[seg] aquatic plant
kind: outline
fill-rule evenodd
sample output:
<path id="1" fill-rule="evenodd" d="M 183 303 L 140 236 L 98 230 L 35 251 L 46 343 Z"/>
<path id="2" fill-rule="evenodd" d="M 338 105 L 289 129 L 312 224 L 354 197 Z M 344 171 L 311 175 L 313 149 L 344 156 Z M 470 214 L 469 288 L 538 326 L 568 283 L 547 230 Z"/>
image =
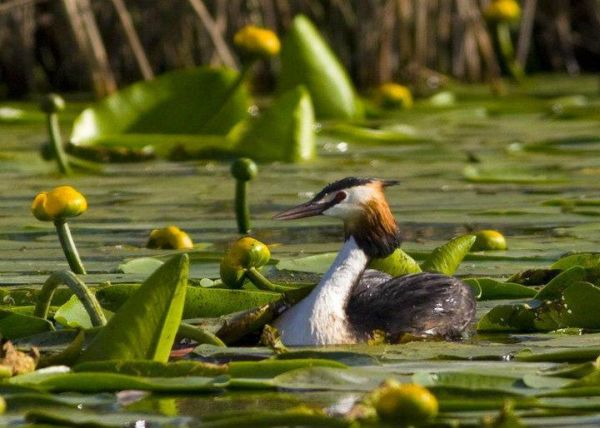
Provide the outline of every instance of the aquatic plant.
<path id="1" fill-rule="evenodd" d="M 223 258 L 220 265 L 220 274 L 222 282 L 231 288 L 241 288 L 245 282 L 248 278 L 256 287 L 270 291 L 282 292 L 294 290 L 294 288 L 274 284 L 262 275 L 258 270 L 269 262 L 270 258 L 270 252 L 267 246 L 263 243 L 251 237 L 244 237 L 237 240 L 229 249 Z"/>
<path id="2" fill-rule="evenodd" d="M 422 424 L 436 417 L 438 413 L 439 407 L 436 397 L 426 388 L 417 384 L 402 384 L 392 379 L 384 381 L 380 386 L 369 393 L 364 400 L 375 408 L 378 416 L 384 421 L 410 425 L 415 424 Z"/>
<path id="3" fill-rule="evenodd" d="M 509 71 L 514 79 L 518 81 L 522 80 L 524 76 L 524 71 L 522 66 L 515 57 L 515 52 L 510 32 L 511 24 L 517 23 L 521 16 L 521 10 L 519 4 L 514 0 L 493 0 L 484 11 L 484 15 L 494 28 L 495 32 L 496 41 L 503 59 Z"/>
<path id="4" fill-rule="evenodd" d="M 236 219 L 239 233 L 246 234 L 250 231 L 250 215 L 247 197 L 247 182 L 255 178 L 258 172 L 258 168 L 252 159 L 246 158 L 240 158 L 231 163 L 231 173 L 236 180 L 235 197 L 235 205 Z"/>
<path id="5" fill-rule="evenodd" d="M 65 103 L 63 98 L 56 94 L 49 94 L 44 97 L 40 104 L 40 108 L 47 116 L 47 126 L 50 143 L 51 155 L 56 159 L 60 173 L 66 175 L 70 175 L 72 172 L 67 156 L 65 152 L 58 120 L 58 113 L 65 109 Z"/>
<path id="6" fill-rule="evenodd" d="M 171 225 L 165 228 L 152 230 L 148 241 L 146 245 L 147 248 L 156 249 L 189 249 L 193 248 L 193 242 L 187 233 L 176 226 Z"/>
<path id="7" fill-rule="evenodd" d="M 500 250 L 506 250 L 507 248 L 506 238 L 499 232 L 495 230 L 481 230 L 475 233 L 476 238 L 471 248 L 471 251 Z"/>
<path id="8" fill-rule="evenodd" d="M 381 84 L 376 90 L 375 97 L 377 101 L 382 107 L 391 109 L 402 108 L 411 108 L 413 104 L 413 99 L 411 91 L 408 87 L 392 82 Z"/>
<path id="9" fill-rule="evenodd" d="M 32 203 L 31 209 L 34 216 L 41 221 L 53 221 L 65 256 L 72 271 L 77 274 L 85 274 L 86 272 L 79 255 L 71 234 L 67 219 L 81 215 L 87 210 L 87 202 L 84 196 L 71 186 L 59 186 L 48 192 L 42 192 L 37 194 Z"/>

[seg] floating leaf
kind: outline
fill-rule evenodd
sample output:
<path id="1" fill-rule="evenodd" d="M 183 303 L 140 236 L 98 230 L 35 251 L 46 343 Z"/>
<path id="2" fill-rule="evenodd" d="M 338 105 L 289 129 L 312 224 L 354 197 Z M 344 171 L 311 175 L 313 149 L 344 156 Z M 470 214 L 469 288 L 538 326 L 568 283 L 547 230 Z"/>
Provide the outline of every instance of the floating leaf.
<path id="1" fill-rule="evenodd" d="M 144 425 L 151 426 L 186 427 L 190 424 L 192 418 L 184 417 L 173 417 L 149 414 L 133 413 L 129 412 L 125 413 L 108 413 L 104 411 L 96 413 L 88 410 L 83 411 L 79 409 L 66 409 L 36 408 L 33 410 L 29 410 L 25 416 L 26 421 L 37 426 L 73 426 L 107 428 L 133 426 L 144 420 Z"/>
<path id="2" fill-rule="evenodd" d="M 163 265 L 145 281 L 133 295 L 128 299 L 94 338 L 81 355 L 79 362 L 127 359 L 147 359 L 162 362 L 167 362 L 182 317 L 189 265 L 189 260 L 186 254 L 175 256 Z"/>
<path id="3" fill-rule="evenodd" d="M 492 278 L 475 278 L 481 290 L 480 300 L 487 300 L 500 299 L 521 298 L 533 297 L 538 293 L 535 289 L 514 283 L 498 281 Z"/>
<path id="4" fill-rule="evenodd" d="M 551 281 L 533 297 L 537 300 L 555 300 L 560 299 L 564 290 L 571 285 L 577 282 L 585 280 L 587 275 L 585 269 L 577 265 L 562 272 L 551 280 Z"/>
<path id="5" fill-rule="evenodd" d="M 336 258 L 337 253 L 331 252 L 302 257 L 298 257 L 283 259 L 278 262 L 276 266 L 278 270 L 286 270 L 302 272 L 317 273 L 321 274 L 326 272 Z"/>
<path id="6" fill-rule="evenodd" d="M 48 331 L 54 330 L 52 324 L 47 320 L 32 316 L 20 314 L 7 310 L 0 309 L 0 333 L 3 339 L 13 339 L 32 335 Z"/>
<path id="7" fill-rule="evenodd" d="M 414 259 L 398 247 L 391 255 L 385 258 L 375 258 L 371 260 L 369 268 L 378 270 L 389 274 L 394 277 L 421 272 L 421 268 Z"/>
<path id="8" fill-rule="evenodd" d="M 367 143 L 390 144 L 417 144 L 433 139 L 420 134 L 415 129 L 389 129 L 369 128 L 365 126 L 360 126 L 344 123 L 335 123 L 324 128 L 323 133 L 339 138 L 350 140 L 354 142 Z"/>
<path id="9" fill-rule="evenodd" d="M 298 162 L 314 159 L 316 153 L 314 127 L 314 113 L 310 96 L 304 87 L 300 86 L 283 93 L 259 118 L 250 121 L 236 144 L 236 150 L 241 154 L 258 161 L 273 161 Z"/>
<path id="10" fill-rule="evenodd" d="M 438 387 L 449 388 L 468 391 L 476 391 L 481 393 L 488 392 L 492 392 L 516 394 L 522 394 L 526 392 L 523 388 L 519 386 L 520 382 L 519 378 L 508 376 L 489 375 L 464 371 L 460 372 L 440 372 L 436 373 L 424 372 L 416 372 L 412 377 L 413 382 L 428 387 Z"/>
<path id="11" fill-rule="evenodd" d="M 294 19 L 288 33 L 283 42 L 281 53 L 281 69 L 279 85 L 280 90 L 285 91 L 300 85 L 306 86 L 311 96 L 317 117 L 325 119 L 352 119 L 361 115 L 355 90 L 345 70 L 311 21 L 303 15 L 297 15 Z"/>
<path id="12" fill-rule="evenodd" d="M 383 372 L 379 378 L 370 374 L 360 373 L 356 370 L 325 367 L 310 367 L 289 371 L 273 378 L 273 384 L 280 388 L 290 390 L 313 390 L 336 391 L 367 391 L 372 389 L 378 385 L 385 376 Z"/>
<path id="13" fill-rule="evenodd" d="M 187 287 L 183 315 L 183 319 L 219 317 L 220 316 L 254 308 L 281 299 L 281 294 L 269 292 L 196 287 Z M 115 285 L 99 289 L 96 295 L 102 306 L 112 311 L 118 311 L 126 300 L 136 293 L 140 286 L 136 285 Z"/>
<path id="14" fill-rule="evenodd" d="M 153 145 L 160 154 L 167 154 L 178 142 L 190 149 L 198 148 L 198 142 L 202 147 L 202 139 L 186 138 L 179 139 L 178 135 L 187 136 L 202 134 L 227 134 L 236 123 L 247 117 L 248 99 L 242 85 L 228 100 L 230 87 L 236 79 L 236 71 L 198 67 L 170 72 L 150 81 L 138 82 L 111 95 L 81 113 L 75 120 L 71 137 L 71 142 L 76 145 L 92 145 L 120 146 L 135 149 L 140 149 L 149 144 Z M 159 138 L 152 138 L 153 134 L 158 134 Z"/>
<path id="15" fill-rule="evenodd" d="M 110 360 L 106 361 L 93 361 L 76 365 L 73 369 L 76 372 L 105 372 L 128 375 L 146 377 L 164 377 L 207 376 L 215 376 L 226 373 L 228 369 L 224 366 L 193 361 L 176 361 L 171 363 L 167 363 L 145 360 L 131 360 L 127 361 L 119 360 Z"/>
<path id="16" fill-rule="evenodd" d="M 573 254 L 562 257 L 557 261 L 551 265 L 551 269 L 560 269 L 564 270 L 570 268 L 574 266 L 579 266 L 585 268 L 600 268 L 600 253 L 581 253 L 577 254 Z"/>
<path id="17" fill-rule="evenodd" d="M 464 235 L 453 239 L 445 244 L 433 250 L 429 257 L 425 260 L 421 266 L 422 270 L 428 272 L 439 272 L 448 275 L 453 275 L 475 241 L 476 237 L 473 235 Z"/>
<path id="18" fill-rule="evenodd" d="M 223 375 L 215 377 L 189 376 L 181 377 L 147 377 L 101 372 L 71 372 L 67 373 L 52 373 L 38 378 L 31 376 L 24 375 L 11 378 L 10 382 L 18 385 L 34 387 L 54 392 L 67 391 L 90 392 L 118 391 L 132 389 L 145 391 L 170 392 L 191 392 L 218 391 L 227 385 L 229 378 Z"/>
<path id="19" fill-rule="evenodd" d="M 228 374 L 234 378 L 240 377 L 249 378 L 272 378 L 288 371 L 305 368 L 318 367 L 347 368 L 347 366 L 336 361 L 316 358 L 309 358 L 305 359 L 274 360 L 272 359 L 255 362 L 248 362 L 246 361 L 229 363 L 229 369 Z"/>
<path id="20" fill-rule="evenodd" d="M 73 295 L 66 303 L 59 307 L 54 316 L 55 321 L 66 327 L 88 329 L 93 327 L 90 317 L 85 308 L 77 296 Z"/>
<path id="21" fill-rule="evenodd" d="M 468 164 L 463 170 L 463 176 L 467 181 L 479 183 L 514 183 L 519 184 L 542 183 L 557 183 L 565 181 L 565 177 L 556 173 L 556 171 L 546 170 L 540 170 L 536 171 L 531 169 L 511 168 L 479 168 Z"/>
<path id="22" fill-rule="evenodd" d="M 130 274 L 149 275 L 161 266 L 163 263 L 162 261 L 152 257 L 144 257 L 138 258 L 123 263 L 118 266 L 118 271 L 126 274 Z"/>

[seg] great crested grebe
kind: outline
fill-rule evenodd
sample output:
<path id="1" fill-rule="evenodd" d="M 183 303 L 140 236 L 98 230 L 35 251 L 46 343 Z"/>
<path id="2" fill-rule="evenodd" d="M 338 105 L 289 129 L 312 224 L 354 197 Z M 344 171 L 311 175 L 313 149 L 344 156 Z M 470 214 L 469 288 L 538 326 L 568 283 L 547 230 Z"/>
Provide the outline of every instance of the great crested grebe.
<path id="1" fill-rule="evenodd" d="M 396 340 L 405 333 L 415 336 L 437 336 L 445 338 L 458 338 L 469 328 L 475 316 L 476 302 L 471 288 L 455 277 L 431 273 L 420 273 L 393 278 L 387 274 L 366 268 L 371 259 L 389 256 L 400 244 L 399 230 L 384 195 L 384 187 L 398 183 L 388 180 L 349 177 L 328 185 L 311 200 L 276 215 L 274 219 L 285 220 L 320 215 L 325 215 L 340 218 L 344 221 L 345 242 L 337 257 L 320 282 L 307 297 L 283 313 L 274 323 L 286 345 L 320 345 L 351 344 L 368 340 L 375 330 L 383 331 L 389 339 Z"/>

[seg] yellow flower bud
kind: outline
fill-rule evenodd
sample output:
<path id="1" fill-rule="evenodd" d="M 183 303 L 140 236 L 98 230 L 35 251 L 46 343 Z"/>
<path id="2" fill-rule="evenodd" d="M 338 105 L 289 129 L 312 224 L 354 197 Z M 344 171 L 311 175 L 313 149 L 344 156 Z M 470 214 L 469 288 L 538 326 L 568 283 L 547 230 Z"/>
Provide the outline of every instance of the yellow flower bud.
<path id="1" fill-rule="evenodd" d="M 263 243 L 251 237 L 243 237 L 234 243 L 221 261 L 220 268 L 220 274 L 222 282 L 231 287 L 239 288 L 244 284 L 246 270 L 252 267 L 259 268 L 265 265 L 270 259 L 270 252 L 267 246 Z"/>
<path id="2" fill-rule="evenodd" d="M 499 232 L 494 230 L 481 230 L 475 234 L 476 239 L 470 251 L 495 250 L 507 250 L 507 245 L 505 237 Z"/>
<path id="3" fill-rule="evenodd" d="M 64 219 L 77 216 L 83 213 L 87 210 L 87 202 L 84 196 L 71 186 L 59 186 L 49 192 L 42 192 L 36 195 L 33 201 L 31 208 L 33 214 L 38 220 L 45 221 L 53 221 L 59 219 Z"/>
<path id="4" fill-rule="evenodd" d="M 234 37 L 234 43 L 243 55 L 250 57 L 269 58 L 277 55 L 280 50 L 280 42 L 278 36 L 271 30 L 251 25 L 248 25 L 239 30 Z"/>
<path id="5" fill-rule="evenodd" d="M 193 248 L 193 243 L 188 234 L 176 226 L 169 226 L 165 228 L 152 230 L 149 240 L 147 244 L 147 248 L 158 249 L 189 249 Z"/>
<path id="6" fill-rule="evenodd" d="M 420 385 L 414 384 L 401 384 L 393 380 L 388 380 L 370 394 L 369 400 L 375 408 L 379 417 L 385 421 L 404 424 L 422 423 L 433 418 L 437 415 L 439 408 L 437 399 L 428 389 Z"/>
<path id="7" fill-rule="evenodd" d="M 488 20 L 496 22 L 513 22 L 518 21 L 521 15 L 521 10 L 519 4 L 514 0 L 493 0 L 484 11 L 484 15 Z"/>
<path id="8" fill-rule="evenodd" d="M 377 91 L 377 97 L 381 105 L 385 108 L 411 108 L 413 104 L 413 98 L 410 89 L 405 86 L 391 82 L 380 85 Z"/>

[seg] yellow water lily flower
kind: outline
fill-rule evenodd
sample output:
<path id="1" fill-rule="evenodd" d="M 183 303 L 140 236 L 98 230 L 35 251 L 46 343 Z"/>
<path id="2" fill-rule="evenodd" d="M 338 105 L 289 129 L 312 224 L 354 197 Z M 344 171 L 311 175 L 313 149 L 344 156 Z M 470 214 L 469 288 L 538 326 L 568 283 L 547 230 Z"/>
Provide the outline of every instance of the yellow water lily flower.
<path id="1" fill-rule="evenodd" d="M 38 220 L 45 221 L 54 221 L 58 219 L 63 219 L 78 216 L 86 211 L 88 206 L 85 197 L 78 191 L 70 186 L 59 186 L 48 192 L 42 192 L 37 194 L 34 199 L 31 208 L 33 214 Z"/>
<path id="2" fill-rule="evenodd" d="M 243 55 L 251 57 L 267 58 L 275 56 L 279 53 L 281 46 L 278 36 L 272 31 L 268 29 L 259 27 L 252 25 L 247 25 L 238 31 L 234 36 L 234 44 L 240 51 Z"/>
<path id="3" fill-rule="evenodd" d="M 411 108 L 413 104 L 413 99 L 412 94 L 409 88 L 403 85 L 391 82 L 380 85 L 377 91 L 377 97 L 381 105 L 386 108 Z"/>
<path id="4" fill-rule="evenodd" d="M 514 0 L 493 0 L 484 11 L 484 15 L 488 20 L 498 22 L 513 22 L 518 21 L 521 15 L 521 9 L 518 3 Z"/>
<path id="5" fill-rule="evenodd" d="M 147 246 L 148 248 L 159 249 L 189 249 L 193 248 L 193 243 L 188 234 L 176 226 L 169 226 L 165 228 L 152 230 Z"/>

